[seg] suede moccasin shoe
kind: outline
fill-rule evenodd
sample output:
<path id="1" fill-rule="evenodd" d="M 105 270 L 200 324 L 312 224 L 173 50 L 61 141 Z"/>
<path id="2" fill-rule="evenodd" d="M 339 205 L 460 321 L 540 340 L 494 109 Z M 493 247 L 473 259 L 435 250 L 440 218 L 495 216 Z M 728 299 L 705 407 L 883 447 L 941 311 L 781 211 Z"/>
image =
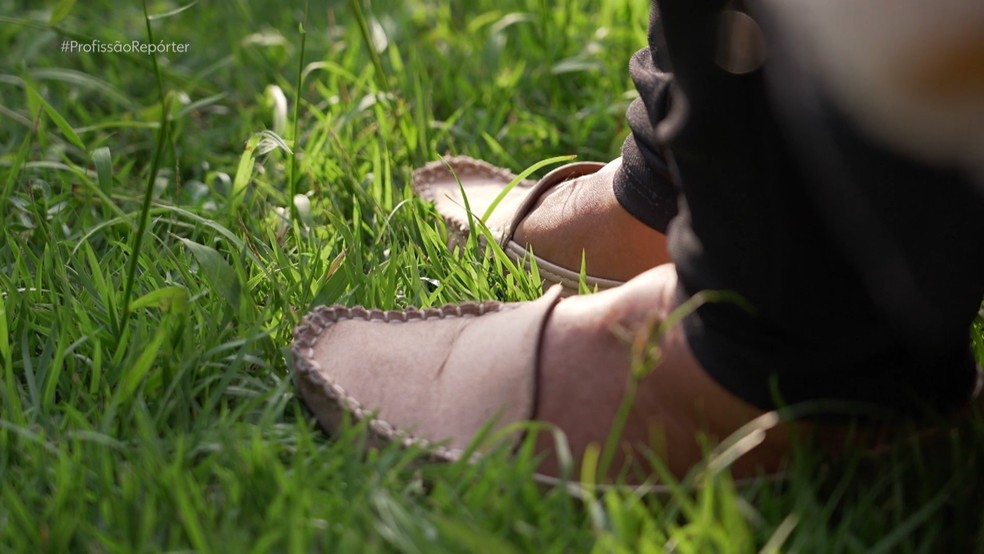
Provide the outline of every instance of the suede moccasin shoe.
<path id="1" fill-rule="evenodd" d="M 554 287 L 538 300 L 527 303 L 469 303 L 421 310 L 387 311 L 335 306 L 315 308 L 296 330 L 293 348 L 296 382 L 303 398 L 325 430 L 332 433 L 340 426 L 346 411 L 356 422 L 369 418 L 370 439 L 377 445 L 393 441 L 430 447 L 438 459 L 453 461 L 491 420 L 495 430 L 532 418 L 535 412 L 537 367 L 541 338 L 544 326 L 561 295 L 561 287 Z"/>
<path id="2" fill-rule="evenodd" d="M 469 221 L 462 193 L 463 189 L 474 220 L 480 219 L 500 194 L 517 176 L 509 171 L 469 157 L 454 157 L 443 161 L 433 162 L 414 172 L 412 183 L 413 190 L 420 198 L 431 201 L 448 226 L 450 246 L 465 243 L 470 232 Z M 553 170 L 537 182 L 523 181 L 509 191 L 485 223 L 503 251 L 514 261 L 530 266 L 530 256 L 526 246 L 513 240 L 513 235 L 519 223 L 528 216 L 544 193 L 559 184 L 583 176 L 593 174 L 604 168 L 606 164 L 595 162 L 575 162 Z M 578 271 L 561 266 L 534 255 L 538 270 L 547 285 L 560 284 L 564 287 L 564 295 L 578 292 L 580 279 Z M 588 275 L 585 280 L 588 288 L 603 290 L 623 285 L 623 281 L 601 278 Z"/>

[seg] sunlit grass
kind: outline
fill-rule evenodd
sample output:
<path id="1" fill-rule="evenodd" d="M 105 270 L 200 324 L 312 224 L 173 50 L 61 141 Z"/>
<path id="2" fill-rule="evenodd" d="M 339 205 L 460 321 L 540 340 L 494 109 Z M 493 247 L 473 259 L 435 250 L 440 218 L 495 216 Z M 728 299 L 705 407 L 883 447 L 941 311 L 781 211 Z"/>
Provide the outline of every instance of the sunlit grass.
<path id="1" fill-rule="evenodd" d="M 630 55 L 645 43 L 646 1 L 401 1 L 205 3 L 148 2 L 149 23 L 140 5 L 105 1 L 32 3 L 0 0 L 0 372 L 0 551 L 457 551 L 722 551 L 931 552 L 979 549 L 983 423 L 977 417 L 928 444 L 903 441 L 875 462 L 859 454 L 833 463 L 804 447 L 785 481 L 735 485 L 724 470 L 694 489 L 641 497 L 619 490 L 572 498 L 561 488 L 543 488 L 532 479 L 537 463 L 527 447 L 516 458 L 497 451 L 477 464 L 429 465 L 418 451 L 364 451 L 364 434 L 353 424 L 331 440 L 319 431 L 294 393 L 288 351 L 293 327 L 313 305 L 340 303 L 390 308 L 478 299 L 527 300 L 539 293 L 537 278 L 514 269 L 496 252 L 447 252 L 445 230 L 431 208 L 409 195 L 410 169 L 446 154 L 468 154 L 519 171 L 557 155 L 603 160 L 616 156 L 626 132 L 622 115 L 633 93 L 625 68 Z M 148 24 L 155 40 L 189 44 L 186 54 L 144 54 L 61 53 L 62 41 L 147 42 Z M 983 356 L 980 326 L 973 335 Z"/>

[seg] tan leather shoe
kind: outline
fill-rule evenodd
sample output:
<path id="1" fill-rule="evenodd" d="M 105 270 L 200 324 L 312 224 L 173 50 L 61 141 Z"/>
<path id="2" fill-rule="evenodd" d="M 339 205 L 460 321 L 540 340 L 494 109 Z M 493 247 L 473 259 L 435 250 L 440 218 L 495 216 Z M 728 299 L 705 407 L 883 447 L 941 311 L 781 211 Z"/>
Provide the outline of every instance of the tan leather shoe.
<path id="1" fill-rule="evenodd" d="M 539 299 L 529 303 L 469 303 L 422 310 L 386 311 L 339 307 L 319 307 L 306 316 L 296 331 L 293 349 L 296 381 L 301 394 L 324 429 L 332 434 L 340 425 L 347 410 L 356 422 L 377 414 L 369 423 L 371 438 L 377 445 L 392 441 L 431 447 L 439 460 L 454 461 L 490 420 L 498 430 L 512 423 L 530 420 L 534 415 L 536 366 L 543 327 L 560 297 L 561 287 L 555 286 Z"/>
<path id="2" fill-rule="evenodd" d="M 713 383 L 693 357 L 677 324 L 660 342 L 662 361 L 642 361 L 653 369 L 634 386 L 634 352 L 652 352 L 647 346 L 654 330 L 674 310 L 675 268 L 668 264 L 647 272 L 618 289 L 561 300 L 561 286 L 554 286 L 541 299 L 526 303 L 470 303 L 423 310 L 389 311 L 337 307 L 315 309 L 296 330 L 293 350 L 297 388 L 323 428 L 331 433 L 337 430 L 348 413 L 353 421 L 367 421 L 372 446 L 393 442 L 432 448 L 434 460 L 455 461 L 491 421 L 493 433 L 512 424 L 534 420 L 551 424 L 563 432 L 576 465 L 593 444 L 604 444 L 612 433 L 628 389 L 633 405 L 603 479 L 629 467 L 645 481 L 652 470 L 643 453 L 652 452 L 679 478 L 704 461 L 703 436 L 716 444 L 763 414 Z M 770 430 L 756 427 L 753 438 L 743 440 L 735 467 L 745 476 L 777 469 L 788 450 L 786 434 L 775 417 Z M 548 455 L 541 470 L 554 477 L 563 473 L 555 445 L 547 434 L 538 435 L 537 450 Z"/>
<path id="3" fill-rule="evenodd" d="M 470 231 L 463 189 L 474 220 L 479 220 L 503 191 L 517 176 L 509 171 L 469 157 L 454 157 L 443 161 L 433 162 L 413 172 L 412 187 L 416 195 L 433 203 L 448 226 L 450 247 L 466 244 Z M 526 245 L 514 240 L 514 234 L 519 224 L 528 216 L 544 193 L 562 183 L 600 171 L 607 164 L 596 162 L 578 162 L 565 165 L 550 172 L 537 182 L 523 180 L 506 194 L 485 223 L 497 243 L 512 260 L 530 267 L 530 256 Z M 566 268 L 538 256 L 533 256 L 540 274 L 546 283 L 545 288 L 554 284 L 562 284 L 565 296 L 579 291 L 579 273 L 576 268 Z M 624 281 L 587 275 L 585 281 L 589 289 L 604 290 L 620 286 Z"/>
<path id="4" fill-rule="evenodd" d="M 394 442 L 428 448 L 436 461 L 456 461 L 490 423 L 493 432 L 531 419 L 561 429 L 576 465 L 594 445 L 604 445 L 619 426 L 610 465 L 602 462 L 598 477 L 602 482 L 628 469 L 627 482 L 650 482 L 654 473 L 650 455 L 678 479 L 698 469 L 709 475 L 727 469 L 736 479 L 778 474 L 786 462 L 793 435 L 818 437 L 832 455 L 858 448 L 875 452 L 884 445 L 883 430 L 898 426 L 889 420 L 888 427 L 868 417 L 860 434 L 845 426 L 798 419 L 804 415 L 817 416 L 817 411 L 792 409 L 765 413 L 734 396 L 711 379 L 693 355 L 681 326 L 675 323 L 679 308 L 675 267 L 667 264 L 646 272 L 618 288 L 596 294 L 561 299 L 561 287 L 553 286 L 542 299 L 525 303 L 469 303 L 422 310 L 386 311 L 336 306 L 315 308 L 295 331 L 294 374 L 301 396 L 328 433 L 338 431 L 347 414 L 354 422 L 368 421 L 370 447 Z M 546 455 L 537 478 L 550 484 L 566 484 L 551 477 L 565 474 L 552 435 L 540 433 L 536 451 Z M 665 485 L 646 485 L 646 492 L 666 491 Z M 506 439 L 513 446 L 520 438 L 519 430 Z M 581 485 L 573 484 L 567 489 L 576 494 Z"/>

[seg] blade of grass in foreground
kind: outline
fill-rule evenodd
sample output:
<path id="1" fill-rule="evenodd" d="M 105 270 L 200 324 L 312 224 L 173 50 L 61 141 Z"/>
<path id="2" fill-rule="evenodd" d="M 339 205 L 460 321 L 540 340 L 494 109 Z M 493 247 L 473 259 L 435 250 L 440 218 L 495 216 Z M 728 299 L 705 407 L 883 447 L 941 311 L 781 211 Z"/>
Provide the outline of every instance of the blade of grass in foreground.
<path id="1" fill-rule="evenodd" d="M 309 3 L 305 2 L 304 20 L 298 26 L 300 37 L 300 51 L 295 86 L 292 128 L 290 139 L 292 148 L 289 154 L 288 189 L 288 197 L 291 201 L 289 207 L 291 216 L 290 218 L 296 234 L 300 237 L 298 217 L 298 210 L 293 200 L 298 193 L 297 186 L 297 153 L 299 146 L 298 126 L 304 73 L 304 64 L 307 36 L 304 26 L 308 15 Z"/>
<path id="2" fill-rule="evenodd" d="M 126 326 L 130 313 L 130 302 L 136 277 L 136 271 L 143 241 L 143 237 L 149 221 L 149 211 L 154 189 L 154 185 L 159 168 L 164 146 L 167 139 L 169 124 L 169 115 L 172 97 L 168 95 L 164 102 L 155 149 L 145 188 L 143 201 L 139 217 L 137 230 L 135 234 L 130 256 L 122 301 L 122 314 L 120 318 L 120 329 L 117 330 L 118 334 L 122 334 L 122 329 Z"/>
<path id="3" fill-rule="evenodd" d="M 499 204 L 512 189 L 534 172 L 546 166 L 558 163 L 571 161 L 577 158 L 573 155 L 554 157 L 538 162 L 522 172 L 506 186 L 500 194 L 495 198 L 481 218 L 482 222 L 487 222 L 489 218 Z"/>

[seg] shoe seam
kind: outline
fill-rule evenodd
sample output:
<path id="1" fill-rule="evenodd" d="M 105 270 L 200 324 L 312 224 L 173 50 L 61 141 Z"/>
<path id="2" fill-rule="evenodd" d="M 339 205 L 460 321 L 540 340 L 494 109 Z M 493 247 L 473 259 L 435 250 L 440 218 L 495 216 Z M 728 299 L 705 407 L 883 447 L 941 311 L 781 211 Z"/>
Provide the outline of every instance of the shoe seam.
<path id="1" fill-rule="evenodd" d="M 464 156 L 456 156 L 439 161 L 431 162 L 413 172 L 411 187 L 417 191 L 421 198 L 432 202 L 436 200 L 432 192 L 434 179 L 438 174 L 445 176 L 457 175 L 460 179 L 462 173 L 470 172 L 476 173 L 483 177 L 489 178 L 504 179 L 507 184 L 517 177 L 511 172 L 483 161 Z"/>
<path id="2" fill-rule="evenodd" d="M 515 308 L 519 305 L 490 301 L 447 305 L 437 308 L 394 310 L 367 309 L 361 306 L 351 307 L 339 306 L 318 306 L 306 315 L 294 331 L 294 342 L 291 348 L 295 363 L 295 373 L 320 390 L 329 401 L 351 414 L 357 422 L 367 421 L 370 433 L 386 442 L 395 442 L 404 447 L 416 446 L 429 451 L 435 460 L 457 460 L 463 455 L 464 449 L 442 446 L 403 430 L 383 419 L 376 417 L 340 385 L 320 373 L 320 364 L 314 360 L 314 347 L 327 329 L 340 321 L 360 320 L 372 323 L 409 323 L 436 320 L 476 317 Z"/>

